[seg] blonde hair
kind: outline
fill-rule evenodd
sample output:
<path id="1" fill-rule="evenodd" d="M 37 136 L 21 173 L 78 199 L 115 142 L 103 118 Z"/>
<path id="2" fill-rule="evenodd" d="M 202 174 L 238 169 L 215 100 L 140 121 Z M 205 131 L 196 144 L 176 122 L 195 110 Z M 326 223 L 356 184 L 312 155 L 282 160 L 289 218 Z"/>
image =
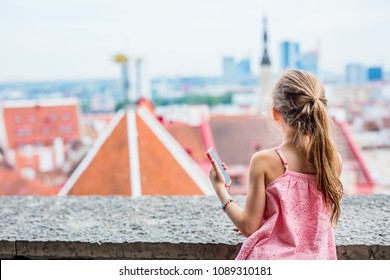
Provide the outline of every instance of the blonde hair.
<path id="1" fill-rule="evenodd" d="M 340 213 L 340 202 L 343 191 L 343 187 L 337 172 L 337 168 L 339 165 L 338 154 L 330 136 L 329 119 L 326 108 L 327 102 L 323 85 L 316 77 L 309 73 L 298 70 L 287 70 L 281 77 L 276 84 L 273 91 L 272 98 L 273 108 L 279 112 L 281 116 L 288 126 L 295 130 L 294 138 L 291 143 L 306 153 L 307 161 L 314 165 L 316 172 L 316 183 L 317 187 L 322 193 L 327 204 L 331 207 L 332 211 L 331 220 L 333 224 L 337 223 Z M 306 142 L 309 137 L 309 144 Z"/>

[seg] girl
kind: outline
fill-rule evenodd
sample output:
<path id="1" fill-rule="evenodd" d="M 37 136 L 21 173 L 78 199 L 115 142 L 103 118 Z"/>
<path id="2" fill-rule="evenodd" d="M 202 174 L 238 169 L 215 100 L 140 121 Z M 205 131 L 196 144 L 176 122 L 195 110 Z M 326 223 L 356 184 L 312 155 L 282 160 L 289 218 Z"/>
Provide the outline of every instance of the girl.
<path id="1" fill-rule="evenodd" d="M 279 124 L 283 133 L 283 142 L 278 148 L 257 152 L 252 157 L 249 169 L 249 185 L 244 209 L 240 208 L 225 189 L 223 176 L 213 160 L 210 175 L 213 186 L 222 204 L 222 208 L 242 234 L 248 237 L 242 246 L 236 259 L 337 259 L 333 228 L 340 216 L 340 202 L 343 192 L 342 184 L 339 178 L 342 168 L 342 158 L 335 148 L 329 133 L 329 120 L 326 109 L 327 103 L 322 85 L 319 80 L 309 73 L 297 70 L 289 70 L 281 76 L 272 93 L 272 111 L 274 120 Z"/>

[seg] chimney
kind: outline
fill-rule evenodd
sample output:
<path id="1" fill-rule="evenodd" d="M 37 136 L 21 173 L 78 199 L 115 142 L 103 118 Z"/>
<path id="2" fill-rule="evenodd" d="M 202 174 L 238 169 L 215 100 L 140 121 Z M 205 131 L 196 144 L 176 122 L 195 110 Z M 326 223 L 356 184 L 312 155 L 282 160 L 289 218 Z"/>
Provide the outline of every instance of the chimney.
<path id="1" fill-rule="evenodd" d="M 54 139 L 53 148 L 54 148 L 55 164 L 56 168 L 61 168 L 64 163 L 64 142 L 62 138 L 57 137 L 57 138 Z"/>

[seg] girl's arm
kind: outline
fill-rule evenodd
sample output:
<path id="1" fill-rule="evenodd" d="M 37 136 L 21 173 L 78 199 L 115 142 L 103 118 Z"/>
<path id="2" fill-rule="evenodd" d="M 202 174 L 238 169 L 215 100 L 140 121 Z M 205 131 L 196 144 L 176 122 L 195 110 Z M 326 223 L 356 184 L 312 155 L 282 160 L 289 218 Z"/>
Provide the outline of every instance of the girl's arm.
<path id="1" fill-rule="evenodd" d="M 251 159 L 249 170 L 249 183 L 246 201 L 244 210 L 235 203 L 227 203 L 225 210 L 226 213 L 237 228 L 247 237 L 260 228 L 262 221 L 266 202 L 265 189 L 265 171 L 266 167 L 265 165 L 267 154 L 263 152 L 258 152 Z M 213 161 L 211 162 L 215 173 L 210 173 L 210 178 L 217 195 L 222 203 L 231 197 L 225 188 L 223 176 L 216 163 Z"/>

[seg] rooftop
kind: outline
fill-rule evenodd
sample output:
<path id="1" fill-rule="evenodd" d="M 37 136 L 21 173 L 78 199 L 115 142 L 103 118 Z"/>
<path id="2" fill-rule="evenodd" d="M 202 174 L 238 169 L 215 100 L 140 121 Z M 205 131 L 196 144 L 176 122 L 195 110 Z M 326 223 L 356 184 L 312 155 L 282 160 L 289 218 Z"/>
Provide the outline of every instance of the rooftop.
<path id="1" fill-rule="evenodd" d="M 1 184 L 0 189 L 0 196 L 28 195 L 36 195 L 45 196 L 54 195 L 58 193 L 58 188 L 50 187 L 46 185 L 39 180 L 29 180 L 24 178 L 10 168 L 7 167 L 0 164 L 0 180 Z"/>
<path id="2" fill-rule="evenodd" d="M 244 165 L 248 165 L 253 154 L 258 151 L 278 146 L 280 143 L 280 135 L 273 131 L 271 126 L 266 118 L 248 114 L 241 115 L 215 115 L 210 118 L 210 125 L 215 141 L 216 147 L 221 158 L 223 158 L 227 165 L 234 165 L 239 164 Z"/>
<path id="3" fill-rule="evenodd" d="M 208 194 L 212 192 L 211 185 L 206 175 L 145 106 L 140 106 L 136 108 L 128 108 L 117 113 L 102 135 L 98 139 L 61 190 L 59 195 L 125 195 L 134 196 L 155 194 L 160 195 L 193 195 Z"/>

